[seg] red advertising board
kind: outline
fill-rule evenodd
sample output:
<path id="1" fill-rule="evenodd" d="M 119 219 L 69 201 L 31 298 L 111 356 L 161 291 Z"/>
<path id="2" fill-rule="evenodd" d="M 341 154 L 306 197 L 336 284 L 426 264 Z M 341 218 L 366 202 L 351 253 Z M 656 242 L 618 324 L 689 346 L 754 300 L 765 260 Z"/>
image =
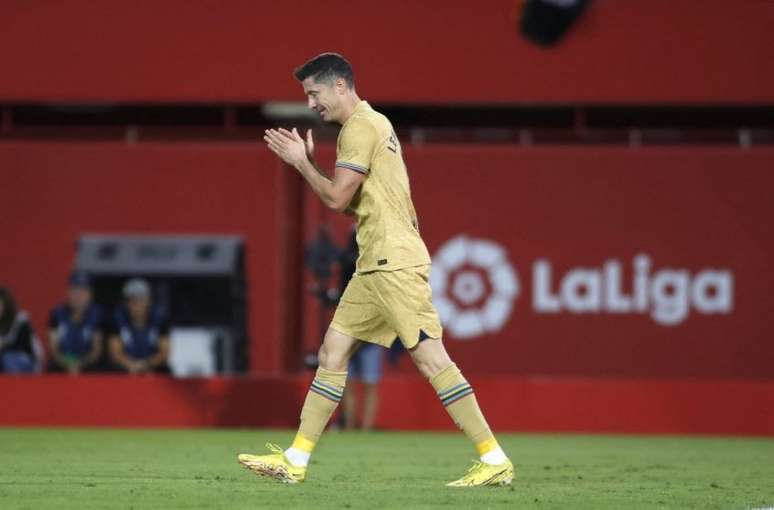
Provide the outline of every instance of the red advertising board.
<path id="1" fill-rule="evenodd" d="M 488 422 L 497 431 L 677 434 L 774 435 L 774 409 L 769 405 L 774 397 L 774 381 L 658 379 L 654 380 L 612 379 L 531 378 L 505 375 L 469 377 Z M 309 373 L 301 375 L 258 375 L 237 378 L 177 379 L 159 376 L 129 377 L 118 375 L 89 375 L 78 377 L 63 375 L 0 377 L 4 405 L 0 410 L 0 426 L 183 427 L 251 427 L 294 428 L 298 425 L 299 413 L 313 375 Z M 418 375 L 397 374 L 386 376 L 379 387 L 380 404 L 375 424 L 381 429 L 457 430 L 430 385 Z"/>
<path id="2" fill-rule="evenodd" d="M 773 150 L 702 148 L 522 148 L 466 145 L 405 148 L 422 234 L 434 259 L 434 300 L 444 319 L 446 346 L 476 388 L 492 425 L 500 430 L 754 434 L 772 434 L 771 392 L 774 378 L 771 310 L 774 304 Z M 294 426 L 309 377 L 279 373 L 298 364 L 298 343 L 311 350 L 318 344 L 320 320 L 312 296 L 298 297 L 313 284 L 294 249 L 299 231 L 307 241 L 325 216 L 338 244 L 345 239 L 350 220 L 342 215 L 325 214 L 312 193 L 297 194 L 301 182 L 291 169 L 279 169 L 273 155 L 254 144 L 104 144 L 0 143 L 0 283 L 10 284 L 23 307 L 30 311 L 39 334 L 44 332 L 46 311 L 61 299 L 77 236 L 84 231 L 169 233 L 214 232 L 244 235 L 249 289 L 250 367 L 254 377 L 185 382 L 162 378 L 83 377 L 1 378 L 0 385 L 12 399 L 0 418 L 5 425 L 238 426 Z M 389 374 L 382 388 L 384 405 L 376 424 L 386 428 L 439 428 L 452 426 L 430 386 L 417 375 Z M 99 413 L 83 403 L 72 406 L 66 398 L 75 390 L 94 397 Z M 138 395 L 151 398 L 141 413 L 119 404 Z M 272 415 L 260 412 L 280 392 L 289 397 Z M 321 146 L 320 162 L 333 165 L 333 149 Z M 405 356 L 399 368 L 414 371 Z M 249 405 L 263 394 L 266 405 Z"/>
<path id="3" fill-rule="evenodd" d="M 420 227 L 435 262 L 436 304 L 444 317 L 447 346 L 467 373 L 560 376 L 774 378 L 771 324 L 774 246 L 773 151 L 706 148 L 679 149 L 460 147 L 405 148 Z M 310 239 L 322 210 L 311 193 L 298 200 L 292 170 L 277 172 L 276 159 L 258 145 L 184 144 L 94 144 L 0 143 L 0 281 L 13 287 L 22 306 L 30 311 L 39 334 L 44 333 L 47 310 L 63 298 L 65 278 L 74 256 L 74 243 L 82 232 L 162 233 L 211 232 L 240 234 L 246 238 L 252 371 L 273 372 L 298 365 L 297 342 L 312 350 L 319 342 L 317 313 L 311 297 L 298 299 L 301 262 L 294 250 L 300 204 L 304 204 L 304 238 Z M 342 215 L 329 216 L 340 243 L 350 221 Z M 322 147 L 321 162 L 332 165 L 332 147 Z M 313 283 L 305 273 L 304 292 Z"/>
<path id="4" fill-rule="evenodd" d="M 774 377 L 771 311 L 774 307 L 774 247 L 773 150 L 743 151 L 732 149 L 542 149 L 524 150 L 485 148 L 462 150 L 452 147 L 409 151 L 407 156 L 422 232 L 435 260 L 435 304 L 444 312 L 449 346 L 470 371 L 526 374 L 669 377 Z"/>
<path id="5" fill-rule="evenodd" d="M 64 299 L 67 276 L 75 257 L 76 242 L 83 233 L 173 234 L 216 233 L 237 235 L 244 239 L 250 339 L 249 364 L 253 371 L 276 372 L 281 370 L 287 332 L 281 319 L 286 313 L 284 298 L 290 294 L 285 277 L 291 273 L 285 266 L 291 259 L 285 251 L 286 224 L 293 215 L 287 212 L 285 177 L 273 155 L 256 144 L 140 144 L 135 146 L 117 143 L 0 143 L 0 285 L 10 285 L 20 306 L 30 312 L 34 327 L 42 340 L 46 339 L 48 311 Z"/>
<path id="6" fill-rule="evenodd" d="M 406 148 L 414 201 L 420 217 L 420 229 L 434 260 L 431 276 L 435 302 L 444 323 L 447 347 L 468 373 L 564 376 L 643 377 L 736 377 L 771 378 L 774 374 L 770 310 L 774 309 L 774 226 L 774 200 L 772 196 L 774 151 L 701 148 L 666 149 L 461 147 Z M 322 212 L 311 192 L 307 198 L 308 239 Z M 350 220 L 328 214 L 341 243 Z M 319 325 L 315 316 L 307 312 L 306 319 L 315 323 L 306 333 L 314 336 Z M 324 153 L 321 159 L 332 164 L 332 154 Z M 318 341 L 316 335 L 307 345 L 310 350 Z M 307 298 L 306 310 L 314 309 Z"/>

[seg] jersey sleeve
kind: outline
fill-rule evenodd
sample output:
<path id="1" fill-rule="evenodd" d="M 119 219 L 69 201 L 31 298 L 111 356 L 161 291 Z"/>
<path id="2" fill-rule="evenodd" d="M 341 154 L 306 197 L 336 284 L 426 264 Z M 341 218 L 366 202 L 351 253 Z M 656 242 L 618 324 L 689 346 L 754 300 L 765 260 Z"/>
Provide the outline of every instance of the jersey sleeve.
<path id="1" fill-rule="evenodd" d="M 367 120 L 356 118 L 350 121 L 342 130 L 338 145 L 336 167 L 346 168 L 364 174 L 369 174 L 372 159 L 378 142 L 376 129 Z"/>

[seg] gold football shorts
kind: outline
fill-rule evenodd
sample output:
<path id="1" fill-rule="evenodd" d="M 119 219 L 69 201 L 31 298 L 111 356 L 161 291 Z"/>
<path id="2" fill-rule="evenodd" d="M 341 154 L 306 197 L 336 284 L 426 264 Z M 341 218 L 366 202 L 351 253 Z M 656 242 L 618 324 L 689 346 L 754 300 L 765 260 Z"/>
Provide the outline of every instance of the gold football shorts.
<path id="1" fill-rule="evenodd" d="M 391 271 L 376 271 L 354 275 L 345 289 L 330 326 L 334 330 L 363 341 L 389 347 L 398 337 L 407 349 L 415 347 L 419 341 L 420 330 L 428 337 L 437 339 L 442 337 L 442 328 L 436 311 L 432 303 L 432 293 L 428 280 L 430 265 L 425 265 Z"/>

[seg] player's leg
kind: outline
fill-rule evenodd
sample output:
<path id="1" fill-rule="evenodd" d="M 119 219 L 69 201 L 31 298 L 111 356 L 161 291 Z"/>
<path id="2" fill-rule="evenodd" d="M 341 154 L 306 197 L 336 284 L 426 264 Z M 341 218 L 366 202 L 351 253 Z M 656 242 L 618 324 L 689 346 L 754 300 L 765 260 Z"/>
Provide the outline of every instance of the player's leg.
<path id="1" fill-rule="evenodd" d="M 420 332 L 422 340 L 409 350 L 415 364 L 424 377 L 428 379 L 437 393 L 440 400 L 453 420 L 474 444 L 482 462 L 465 476 L 449 485 L 459 486 L 492 485 L 509 484 L 513 476 L 513 466 L 499 445 L 481 411 L 472 388 L 447 353 L 440 339 L 427 338 Z"/>
<path id="2" fill-rule="evenodd" d="M 429 265 L 377 274 L 375 279 L 376 295 L 381 303 L 388 322 L 395 330 L 421 373 L 430 381 L 447 411 L 455 422 L 473 442 L 481 458 L 481 462 L 476 464 L 465 477 L 450 485 L 474 486 L 510 483 L 513 476 L 513 467 L 498 444 L 480 409 L 472 388 L 447 353 L 441 340 L 442 330 L 437 312 L 432 304 L 432 291 L 429 284 Z"/>
<path id="3" fill-rule="evenodd" d="M 425 339 L 409 351 L 415 364 L 424 377 L 428 379 L 437 393 L 439 398 L 454 421 L 474 443 L 483 463 L 500 464 L 507 460 L 505 454 L 499 446 L 479 407 L 478 403 L 472 388 L 447 353 L 440 339 Z"/>
<path id="4" fill-rule="evenodd" d="M 432 291 L 429 285 L 429 265 L 397 271 L 374 274 L 375 295 L 379 298 L 388 323 L 392 325 L 421 373 L 431 382 L 441 401 L 455 422 L 474 443 L 483 462 L 499 464 L 507 460 L 492 433 L 479 407 L 472 388 L 447 353 L 441 340 L 442 330 L 437 313 L 432 304 Z"/>
<path id="5" fill-rule="evenodd" d="M 378 308 L 371 303 L 372 299 L 369 286 L 361 275 L 354 275 L 348 284 L 341 298 L 319 353 L 320 367 L 312 384 L 302 411 L 300 428 L 289 454 L 293 456 L 300 452 L 306 451 L 308 457 L 342 396 L 346 381 L 348 364 L 352 355 L 359 348 L 360 340 L 368 340 L 381 339 L 385 333 L 386 325 L 378 312 Z M 298 460 L 303 462 L 303 456 L 299 453 Z"/>
<path id="6" fill-rule="evenodd" d="M 287 450 L 286 455 L 290 461 L 299 466 L 306 466 L 310 456 L 330 418 L 341 400 L 346 382 L 349 359 L 358 347 L 359 340 L 333 329 L 329 329 L 318 354 L 319 366 L 314 379 L 311 384 L 301 411 L 301 422 L 296 436 L 291 447 Z"/>
<path id="7" fill-rule="evenodd" d="M 346 369 L 349 358 L 359 342 L 354 338 L 329 328 L 319 352 L 319 367 L 303 405 L 299 430 L 291 447 L 285 451 L 275 445 L 267 444 L 272 453 L 263 455 L 239 454 L 238 461 L 258 474 L 269 477 L 284 483 L 298 483 L 305 479 L 307 465 L 311 454 L 320 436 L 336 407 L 341 399 L 347 375 Z"/>
<path id="8" fill-rule="evenodd" d="M 484 462 L 490 459 L 489 452 L 495 451 L 496 459 L 498 464 L 505 460 L 505 456 L 499 447 L 479 407 L 472 388 L 447 353 L 440 339 L 424 339 L 409 351 L 414 362 L 421 374 L 432 384 L 439 398 L 454 421 L 465 433 L 475 445 L 478 452 Z"/>

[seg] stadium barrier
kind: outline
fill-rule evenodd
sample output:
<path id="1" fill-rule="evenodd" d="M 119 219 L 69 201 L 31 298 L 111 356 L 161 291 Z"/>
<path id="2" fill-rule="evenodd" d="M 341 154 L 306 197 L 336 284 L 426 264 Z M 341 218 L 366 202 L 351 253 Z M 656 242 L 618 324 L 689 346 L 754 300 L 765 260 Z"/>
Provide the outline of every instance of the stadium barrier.
<path id="1" fill-rule="evenodd" d="M 774 217 L 772 150 L 717 148 L 518 148 L 471 145 L 405 148 L 423 236 L 434 258 L 435 301 L 446 323 L 447 346 L 468 375 L 647 378 L 774 379 L 768 315 L 774 304 L 770 265 L 774 252 L 774 236 L 767 218 Z M 38 334 L 45 334 L 48 309 L 61 300 L 76 241 L 83 232 L 138 233 L 232 233 L 245 238 L 251 372 L 274 375 L 299 366 L 298 350 L 314 350 L 319 343 L 319 326 L 308 297 L 302 300 L 300 235 L 308 236 L 321 210 L 315 198 L 301 194 L 297 173 L 280 168 L 273 156 L 256 144 L 214 144 L 16 143 L 0 143 L 1 282 L 12 287 L 21 306 L 30 312 Z M 320 161 L 332 165 L 333 149 L 329 146 L 320 148 Z M 332 224 L 336 230 L 347 229 L 347 219 L 340 215 Z"/>
<path id="2" fill-rule="evenodd" d="M 774 435 L 774 381 L 587 379 L 563 379 L 496 376 L 477 376 L 470 379 L 491 426 L 499 431 L 675 434 Z M 164 377 L 88 376 L 52 376 L 35 377 L 0 377 L 0 392 L 3 396 L 0 418 L 0 426 L 227 427 L 295 427 L 311 376 L 255 376 L 243 378 L 173 379 Z M 381 406 L 375 423 L 378 428 L 393 430 L 453 430 L 454 426 L 428 383 L 417 376 L 389 375 L 380 386 Z"/>
<path id="3" fill-rule="evenodd" d="M 512 0 L 490 0 L 484 8 L 471 8 L 469 0 L 435 0 L 400 4 L 370 2 L 366 8 L 352 9 L 348 4 L 330 4 L 325 13 L 331 24 L 347 28 L 346 33 L 333 35 L 321 46 L 316 16 L 301 16 L 298 3 L 241 2 L 215 12 L 209 5 L 173 0 L 152 8 L 133 2 L 107 0 L 95 5 L 91 2 L 4 2 L 1 14 L 5 24 L 0 34 L 1 100 L 20 102 L 249 102 L 298 100 L 302 97 L 291 70 L 318 51 L 335 50 L 349 57 L 356 70 L 359 88 L 373 101 L 396 103 L 654 103 L 773 103 L 774 95 L 774 45 L 769 41 L 774 5 L 766 1 L 730 2 L 722 0 L 677 3 L 672 0 L 596 1 L 558 47 L 548 50 L 529 44 L 518 32 L 519 3 Z M 272 47 L 271 55 L 262 56 L 255 49 Z M 293 40 L 286 38 L 289 27 L 293 27 Z"/>
<path id="4" fill-rule="evenodd" d="M 739 150 L 731 148 L 531 148 L 432 145 L 405 149 L 420 229 L 433 258 L 434 302 L 444 320 L 447 348 L 468 374 L 571 377 L 660 378 L 735 378 L 774 379 L 774 350 L 767 318 L 774 307 L 774 285 L 770 265 L 774 257 L 774 230 L 767 218 L 774 218 L 772 149 Z M 353 220 L 325 212 L 317 199 L 307 192 L 305 217 L 309 236 L 322 219 L 329 223 L 342 244 Z M 305 297 L 305 351 L 313 350 L 319 341 L 319 324 L 313 296 Z M 320 161 L 333 165 L 331 150 L 321 152 Z"/>
<path id="5" fill-rule="evenodd" d="M 249 334 L 254 341 L 249 350 L 249 365 L 253 371 L 281 372 L 289 334 L 282 319 L 287 316 L 287 298 L 292 296 L 288 281 L 296 276 L 297 267 L 288 251 L 288 233 L 295 214 L 289 200 L 290 173 L 281 171 L 276 158 L 256 144 L 144 144 L 133 146 L 117 143 L 59 143 L 11 142 L 0 144 L 0 220 L 5 221 L 0 232 L 0 282 L 12 288 L 20 306 L 30 312 L 37 333 L 42 337 L 47 333 L 47 321 L 49 309 L 64 299 L 67 275 L 74 260 L 76 243 L 82 233 L 125 234 L 230 234 L 244 238 Z"/>

